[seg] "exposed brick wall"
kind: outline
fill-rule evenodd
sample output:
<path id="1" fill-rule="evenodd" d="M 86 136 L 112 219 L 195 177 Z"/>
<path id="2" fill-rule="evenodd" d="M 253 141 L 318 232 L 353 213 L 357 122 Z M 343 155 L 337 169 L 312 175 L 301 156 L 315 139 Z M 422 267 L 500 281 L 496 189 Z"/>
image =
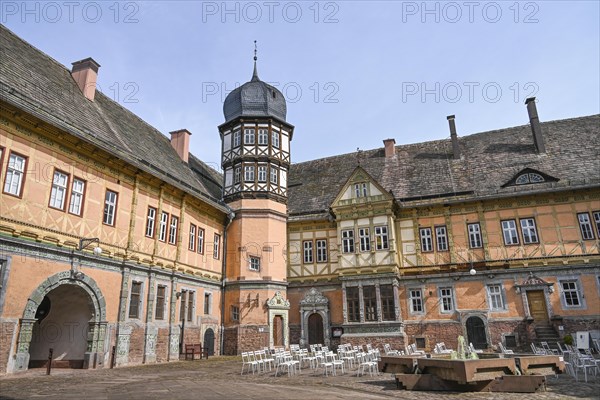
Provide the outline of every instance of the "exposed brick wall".
<path id="1" fill-rule="evenodd" d="M 132 328 L 132 332 L 130 338 L 129 349 L 129 353 L 128 364 L 140 364 L 143 362 L 143 358 L 145 341 L 145 329 L 143 326 L 135 325 Z"/>
<path id="2" fill-rule="evenodd" d="M 525 321 L 488 321 L 488 329 L 491 343 L 489 343 L 490 347 L 496 348 L 499 342 L 503 342 L 503 334 L 511 334 L 517 336 L 517 344 L 519 347 L 523 347 L 527 345 L 531 339 L 531 335 L 535 335 L 535 332 L 533 328 L 533 324 L 530 324 Z"/>
<path id="3" fill-rule="evenodd" d="M 425 322 L 418 324 L 406 324 L 404 328 L 406 336 L 406 345 L 416 343 L 416 338 L 425 338 L 425 351 L 432 351 L 437 343 L 443 342 L 447 347 L 456 349 L 458 342 L 458 336 L 464 335 L 462 324 L 457 321 L 454 322 L 447 323 L 431 322 Z"/>
<path id="4" fill-rule="evenodd" d="M 289 325 L 290 344 L 298 344 L 300 343 L 301 335 L 301 325 L 297 324 L 293 324 L 295 325 Z"/>
<path id="5" fill-rule="evenodd" d="M 161 362 L 168 362 L 169 346 L 169 328 L 162 328 L 158 329 L 156 346 L 156 361 L 160 363 Z"/>
<path id="6" fill-rule="evenodd" d="M 15 322 L 0 322 L 0 374 L 7 373 L 7 366 L 10 355 L 11 346 L 17 325 Z"/>
<path id="7" fill-rule="evenodd" d="M 224 337 L 223 343 L 224 351 L 224 355 L 238 355 L 238 339 L 237 341 L 238 333 L 238 327 L 233 328 L 226 328 L 223 333 Z"/>
<path id="8" fill-rule="evenodd" d="M 332 339 L 331 343 L 332 345 L 331 347 L 335 349 L 340 344 L 350 344 L 353 346 L 360 346 L 370 344 L 374 348 L 379 348 L 383 355 L 384 344 L 389 344 L 392 349 L 399 350 L 404 349 L 405 344 L 404 339 L 400 336 L 355 336 L 343 335 L 340 342 L 336 343 L 337 339 Z"/>
<path id="9" fill-rule="evenodd" d="M 600 319 L 597 318 L 593 319 L 565 319 L 561 322 L 564 327 L 564 334 L 570 334 L 574 337 L 577 331 L 583 331 L 600 330 Z"/>
<path id="10" fill-rule="evenodd" d="M 264 347 L 269 346 L 269 330 L 268 326 L 263 327 L 255 326 L 244 326 L 240 327 L 239 344 L 239 352 L 247 351 L 251 351 L 261 349 Z M 259 328 L 263 328 L 263 332 L 259 332 Z"/>

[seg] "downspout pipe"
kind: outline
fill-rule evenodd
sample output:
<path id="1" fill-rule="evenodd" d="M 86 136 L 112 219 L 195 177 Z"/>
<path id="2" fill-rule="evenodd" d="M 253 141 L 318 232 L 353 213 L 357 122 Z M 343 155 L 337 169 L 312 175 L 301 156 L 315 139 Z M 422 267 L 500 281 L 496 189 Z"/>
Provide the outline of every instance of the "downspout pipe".
<path id="1" fill-rule="evenodd" d="M 224 328 L 225 306 L 225 289 L 226 277 L 227 249 L 227 239 L 228 237 L 227 232 L 229 227 L 237 215 L 235 213 L 231 208 L 227 207 L 229 211 L 223 234 L 223 246 L 222 273 L 222 279 L 221 302 L 221 323 L 220 346 L 220 354 L 224 356 Z"/>

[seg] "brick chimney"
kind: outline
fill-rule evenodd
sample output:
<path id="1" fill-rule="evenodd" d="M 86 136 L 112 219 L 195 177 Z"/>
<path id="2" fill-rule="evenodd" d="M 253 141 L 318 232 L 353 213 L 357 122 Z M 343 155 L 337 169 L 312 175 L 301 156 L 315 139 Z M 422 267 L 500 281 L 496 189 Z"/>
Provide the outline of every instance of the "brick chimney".
<path id="1" fill-rule="evenodd" d="M 170 132 L 171 138 L 170 142 L 172 146 L 176 151 L 180 158 L 186 163 L 188 163 L 189 157 L 189 145 L 191 133 L 186 129 L 182 129 L 176 131 Z"/>
<path id="2" fill-rule="evenodd" d="M 530 122 L 531 129 L 533 134 L 533 138 L 537 153 L 546 153 L 543 137 L 536 106 L 535 97 L 531 97 L 526 99 L 525 104 L 526 104 Z"/>
<path id="3" fill-rule="evenodd" d="M 71 73 L 73 78 L 84 95 L 87 98 L 93 102 L 96 90 L 98 70 L 100 66 L 98 63 L 91 58 L 87 58 L 82 60 L 72 63 L 72 69 Z"/>
<path id="4" fill-rule="evenodd" d="M 395 156 L 395 139 L 386 139 L 382 142 L 384 143 L 385 151 L 385 157 L 388 158 Z"/>
<path id="5" fill-rule="evenodd" d="M 458 138 L 456 130 L 455 121 L 455 115 L 449 115 L 451 116 L 447 116 L 447 118 L 451 135 L 452 147 L 453 155 L 453 159 L 458 160 L 460 160 L 461 157 L 459 144 L 458 142 Z"/>

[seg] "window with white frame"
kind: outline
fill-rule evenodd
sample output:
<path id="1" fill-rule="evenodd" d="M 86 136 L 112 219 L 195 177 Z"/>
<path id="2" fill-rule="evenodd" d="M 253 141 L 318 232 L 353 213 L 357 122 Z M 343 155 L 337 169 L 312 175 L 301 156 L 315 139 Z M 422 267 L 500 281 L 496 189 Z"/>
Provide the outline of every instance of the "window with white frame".
<path id="1" fill-rule="evenodd" d="M 266 129 L 259 129 L 258 132 L 258 144 L 261 145 L 267 145 L 268 143 L 268 130 Z"/>
<path id="2" fill-rule="evenodd" d="M 316 241 L 316 246 L 317 262 L 319 263 L 323 263 L 328 261 L 327 243 L 327 239 L 319 239 L 317 240 Z"/>
<path id="3" fill-rule="evenodd" d="M 270 169 L 270 182 L 273 184 L 277 184 L 278 180 L 278 169 L 271 166 Z"/>
<path id="4" fill-rule="evenodd" d="M 517 230 L 516 225 L 516 220 L 505 220 L 501 221 L 504 243 L 506 245 L 516 245 L 519 243 Z"/>
<path id="5" fill-rule="evenodd" d="M 375 238 L 376 250 L 387 250 L 389 247 L 388 232 L 388 228 L 385 224 L 384 226 L 378 226 L 374 227 L 375 233 Z"/>
<path id="6" fill-rule="evenodd" d="M 136 319 L 140 318 L 141 311 L 142 291 L 142 282 L 133 281 L 131 286 L 129 308 L 129 318 Z"/>
<path id="7" fill-rule="evenodd" d="M 25 170 L 27 158 L 11 152 L 9 158 L 5 179 L 4 192 L 8 194 L 20 197 L 22 192 L 25 174 Z"/>
<path id="8" fill-rule="evenodd" d="M 115 218 L 117 202 L 117 193 L 109 190 L 106 190 L 105 196 L 105 200 L 103 216 L 103 223 L 107 225 L 114 226 L 115 222 Z"/>
<path id="9" fill-rule="evenodd" d="M 447 230 L 446 226 L 436 226 L 435 229 L 436 237 L 437 251 L 448 251 L 448 239 Z"/>
<path id="10" fill-rule="evenodd" d="M 303 241 L 303 263 L 312 263 L 313 261 L 313 242 L 310 240 L 306 241 Z"/>
<path id="11" fill-rule="evenodd" d="M 232 304 L 231 309 L 231 320 L 234 321 L 239 321 L 239 307 L 237 306 L 233 306 Z"/>
<path id="12" fill-rule="evenodd" d="M 188 245 L 188 249 L 192 251 L 195 251 L 196 247 L 196 229 L 197 229 L 196 225 L 190 223 L 190 227 Z"/>
<path id="13" fill-rule="evenodd" d="M 216 234 L 214 235 L 213 252 L 213 258 L 215 259 L 219 259 L 220 257 L 220 235 Z"/>
<path id="14" fill-rule="evenodd" d="M 249 259 L 249 270 L 254 271 L 260 271 L 260 267 L 261 261 L 259 257 L 254 256 L 250 256 Z"/>
<path id="15" fill-rule="evenodd" d="M 421 247 L 421 251 L 424 252 L 429 252 L 433 251 L 432 237 L 432 233 L 431 228 L 420 228 L 419 231 L 420 235 Z"/>
<path id="16" fill-rule="evenodd" d="M 155 229 L 156 212 L 156 208 L 150 207 L 148 207 L 147 220 L 146 231 L 145 235 L 148 237 L 154 237 Z"/>
<path id="17" fill-rule="evenodd" d="M 49 205 L 52 209 L 53 208 L 64 210 L 65 202 L 67 193 L 67 189 L 69 177 L 67 174 L 57 170 L 55 170 L 51 190 Z"/>
<path id="18" fill-rule="evenodd" d="M 579 286 L 577 280 L 573 279 L 574 280 L 560 280 L 560 285 L 562 293 L 563 306 L 567 308 L 580 307 L 582 306 L 581 302 L 581 298 L 579 290 Z"/>
<path id="19" fill-rule="evenodd" d="M 245 166 L 244 169 L 244 181 L 247 182 L 254 182 L 255 176 L 255 168 L 252 164 L 251 166 Z"/>
<path id="20" fill-rule="evenodd" d="M 164 317 L 166 294 L 167 287 L 163 285 L 158 285 L 157 288 L 156 298 L 155 313 L 155 319 L 158 320 L 164 320 Z"/>
<path id="21" fill-rule="evenodd" d="M 233 134 L 233 147 L 237 147 L 240 146 L 241 142 L 241 132 L 240 130 L 236 130 Z"/>
<path id="22" fill-rule="evenodd" d="M 278 132 L 274 131 L 272 133 L 272 147 L 277 148 L 281 147 L 280 146 L 280 137 Z"/>
<path id="23" fill-rule="evenodd" d="M 441 312 L 453 312 L 455 308 L 454 305 L 454 300 L 453 291 L 451 287 L 440 287 L 439 290 L 440 302 Z"/>
<path id="24" fill-rule="evenodd" d="M 593 215 L 596 227 L 596 233 L 598 238 L 600 238 L 600 211 L 597 211 L 593 212 Z"/>
<path id="25" fill-rule="evenodd" d="M 424 309 L 423 298 L 423 293 L 422 289 L 418 288 L 409 289 L 409 301 L 410 309 L 411 313 L 423 313 Z"/>
<path id="26" fill-rule="evenodd" d="M 267 166 L 258 166 L 258 182 L 266 182 L 267 180 Z"/>
<path id="27" fill-rule="evenodd" d="M 168 213 L 163 211 L 161 214 L 161 219 L 159 225 L 158 239 L 161 241 L 166 241 L 167 227 L 169 217 Z"/>
<path id="28" fill-rule="evenodd" d="M 235 184 L 240 183 L 241 179 L 241 166 L 240 168 L 239 166 L 234 168 L 234 182 Z"/>
<path id="29" fill-rule="evenodd" d="M 197 246 L 197 252 L 201 254 L 204 254 L 204 229 L 198 227 L 197 235 L 198 239 Z"/>
<path id="30" fill-rule="evenodd" d="M 362 252 L 366 252 L 370 251 L 371 248 L 370 243 L 370 232 L 369 228 L 359 228 L 358 231 L 359 235 L 360 251 Z"/>
<path id="31" fill-rule="evenodd" d="M 491 310 L 505 310 L 505 306 L 503 289 L 502 285 L 498 284 L 491 284 L 487 285 L 488 297 L 489 302 L 489 306 Z"/>
<path id="32" fill-rule="evenodd" d="M 173 245 L 176 244 L 177 240 L 178 222 L 178 217 L 177 217 L 173 215 L 171 217 L 171 221 L 169 229 L 169 234 L 168 243 Z"/>
<path id="33" fill-rule="evenodd" d="M 343 253 L 354 253 L 355 249 L 354 244 L 354 231 L 352 230 L 342 230 L 342 249 Z"/>
<path id="34" fill-rule="evenodd" d="M 252 145 L 255 144 L 255 130 L 252 128 L 248 128 L 244 129 L 244 144 L 248 145 Z"/>
<path id="35" fill-rule="evenodd" d="M 523 239 L 523 244 L 533 244 L 539 242 L 536 226 L 534 218 L 524 218 L 519 220 L 520 222 Z"/>
<path id="36" fill-rule="evenodd" d="M 577 215 L 582 236 L 583 241 L 584 240 L 592 240 L 594 239 L 594 235 L 589 214 L 586 212 L 584 213 L 578 213 Z"/>
<path id="37" fill-rule="evenodd" d="M 481 231 L 480 224 L 478 223 L 470 223 L 469 225 L 468 223 L 469 244 L 470 248 L 480 248 L 483 246 L 482 241 Z"/>
<path id="38" fill-rule="evenodd" d="M 355 197 L 359 198 L 362 197 L 367 197 L 368 195 L 368 187 L 367 183 L 358 183 L 354 184 L 354 191 Z"/>
<path id="39" fill-rule="evenodd" d="M 80 216 L 82 213 L 85 191 L 85 181 L 81 179 L 74 177 L 71 187 L 71 193 L 69 205 L 69 213 Z"/>

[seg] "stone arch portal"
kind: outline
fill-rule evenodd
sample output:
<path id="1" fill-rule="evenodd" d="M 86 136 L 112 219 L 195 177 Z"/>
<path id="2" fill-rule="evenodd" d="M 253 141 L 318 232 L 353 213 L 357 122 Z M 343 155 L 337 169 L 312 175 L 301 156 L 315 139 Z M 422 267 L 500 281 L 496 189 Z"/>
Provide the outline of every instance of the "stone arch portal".
<path id="1" fill-rule="evenodd" d="M 14 371 L 22 371 L 28 368 L 30 356 L 30 346 L 32 338 L 34 324 L 38 321 L 35 317 L 38 308 L 47 294 L 59 287 L 65 285 L 73 285 L 83 290 L 86 294 L 91 315 L 87 337 L 87 346 L 84 356 L 83 369 L 100 367 L 104 361 L 104 344 L 107 326 L 106 315 L 106 304 L 100 288 L 94 280 L 80 271 L 70 270 L 58 273 L 48 278 L 35 289 L 29 297 L 20 323 Z"/>
<path id="2" fill-rule="evenodd" d="M 300 302 L 301 324 L 301 335 L 300 344 L 303 348 L 309 344 L 309 318 L 314 314 L 319 314 L 322 319 L 323 328 L 322 330 L 324 341 L 323 345 L 330 347 L 330 337 L 329 333 L 330 329 L 329 312 L 329 301 L 320 291 L 315 288 L 311 288 Z"/>

